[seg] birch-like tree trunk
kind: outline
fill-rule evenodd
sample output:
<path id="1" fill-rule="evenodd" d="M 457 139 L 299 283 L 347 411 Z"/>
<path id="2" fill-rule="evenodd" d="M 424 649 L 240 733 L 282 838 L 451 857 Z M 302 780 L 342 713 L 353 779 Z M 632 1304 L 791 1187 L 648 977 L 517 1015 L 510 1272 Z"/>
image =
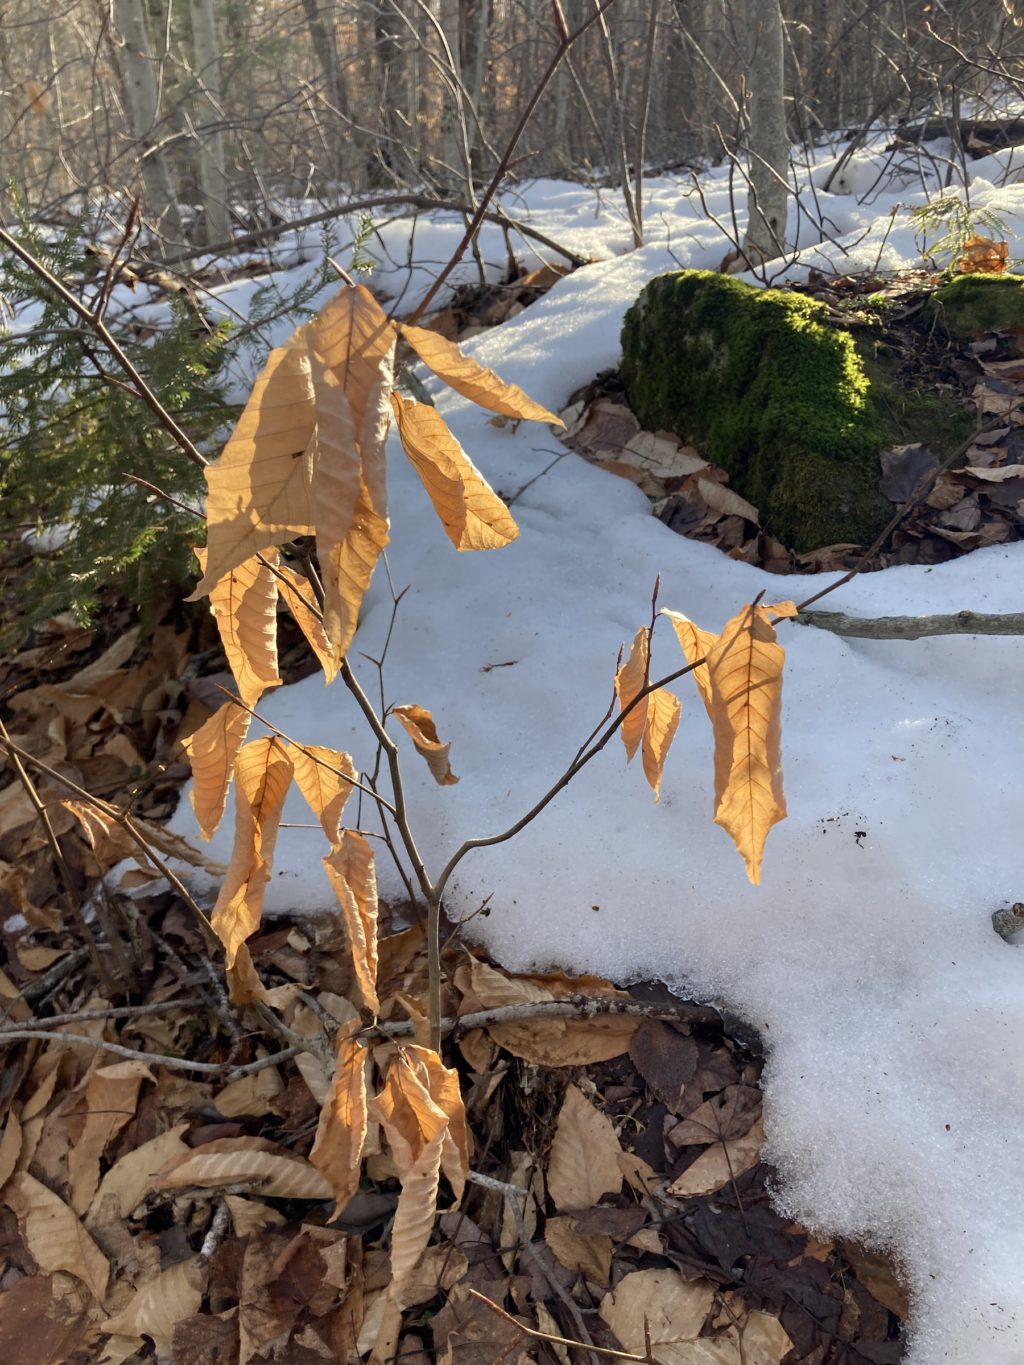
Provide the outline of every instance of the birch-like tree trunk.
<path id="1" fill-rule="evenodd" d="M 158 142 L 159 94 L 146 24 L 144 0 L 113 0 L 113 16 L 120 42 L 115 42 L 115 53 L 124 88 L 126 113 L 131 135 L 138 148 L 146 199 L 143 209 L 145 216 L 159 227 L 161 236 L 167 235 L 179 242 L 183 239 L 182 224 L 167 157 Z"/>
<path id="2" fill-rule="evenodd" d="M 220 53 L 213 0 L 190 0 L 190 9 L 194 68 L 199 85 L 196 103 L 197 121 L 199 128 L 197 155 L 199 184 L 204 213 L 204 237 L 206 242 L 223 241 L 230 236 L 223 135 L 220 125 L 222 119 Z"/>
<path id="3" fill-rule="evenodd" d="M 748 150 L 749 162 L 748 225 L 743 252 L 750 263 L 776 258 L 784 252 L 789 192 L 788 186 L 789 150 L 785 111 L 783 25 L 779 0 L 748 0 L 747 22 L 750 57 L 748 67 L 750 89 Z"/>

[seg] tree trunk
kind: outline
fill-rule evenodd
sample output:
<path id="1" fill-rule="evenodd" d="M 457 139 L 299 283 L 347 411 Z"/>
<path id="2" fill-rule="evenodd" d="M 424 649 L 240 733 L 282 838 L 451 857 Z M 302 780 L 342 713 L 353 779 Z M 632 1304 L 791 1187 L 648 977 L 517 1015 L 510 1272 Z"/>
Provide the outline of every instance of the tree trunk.
<path id="1" fill-rule="evenodd" d="M 156 225 L 160 237 L 166 235 L 179 243 L 183 241 L 183 230 L 167 157 L 158 142 L 159 94 L 146 26 L 144 0 L 113 0 L 114 21 L 122 42 L 114 48 L 125 91 L 125 107 L 131 135 L 138 148 L 146 199 L 143 210 L 147 218 Z"/>
<path id="2" fill-rule="evenodd" d="M 227 180 L 225 171 L 222 123 L 220 54 L 213 0 L 190 0 L 194 70 L 199 84 L 196 103 L 198 132 L 198 177 L 204 214 L 203 229 L 205 242 L 223 241 L 231 235 L 227 202 Z M 202 126 L 208 122 L 212 125 L 209 132 Z"/>
<path id="3" fill-rule="evenodd" d="M 461 11 L 460 0 L 438 0 L 438 22 L 444 37 L 446 50 L 442 49 L 441 62 L 448 70 L 449 79 L 444 82 L 441 124 L 440 179 L 452 187 L 468 185 L 472 202 L 471 171 L 466 159 L 466 117 L 463 109 L 461 43 Z"/>
<path id="4" fill-rule="evenodd" d="M 748 0 L 748 37 L 750 45 L 748 76 L 750 88 L 748 149 L 749 163 L 748 226 L 743 251 L 751 265 L 778 257 L 784 253 L 788 199 L 789 145 L 786 124 L 784 94 L 783 26 L 779 0 Z"/>
<path id="5" fill-rule="evenodd" d="M 342 150 L 348 140 L 338 123 L 350 119 L 346 87 L 340 69 L 334 23 L 325 19 L 316 0 L 302 0 L 311 43 L 322 75 L 324 100 L 328 107 L 323 122 L 330 147 L 327 172 L 337 181 L 343 175 Z"/>

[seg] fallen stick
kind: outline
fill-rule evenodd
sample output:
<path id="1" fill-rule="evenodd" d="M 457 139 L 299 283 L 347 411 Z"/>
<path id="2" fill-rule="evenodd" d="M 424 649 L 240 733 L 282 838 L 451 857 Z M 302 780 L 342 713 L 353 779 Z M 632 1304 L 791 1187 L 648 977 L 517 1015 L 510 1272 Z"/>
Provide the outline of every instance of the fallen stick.
<path id="1" fill-rule="evenodd" d="M 872 618 L 860 618 L 837 612 L 813 611 L 802 612 L 795 619 L 797 623 L 815 626 L 843 636 L 876 639 L 914 640 L 925 637 L 943 635 L 1024 635 L 1024 613 L 988 614 L 965 610 L 957 613 L 928 616 L 896 616 Z"/>

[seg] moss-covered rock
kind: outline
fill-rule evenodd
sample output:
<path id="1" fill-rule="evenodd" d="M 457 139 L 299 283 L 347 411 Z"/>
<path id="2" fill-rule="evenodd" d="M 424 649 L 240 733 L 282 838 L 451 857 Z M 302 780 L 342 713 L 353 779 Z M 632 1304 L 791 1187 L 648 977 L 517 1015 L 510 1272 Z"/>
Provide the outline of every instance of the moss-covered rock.
<path id="1" fill-rule="evenodd" d="M 991 331 L 1017 332 L 1020 345 L 1024 344 L 1024 276 L 1004 274 L 967 274 L 959 277 L 933 294 L 929 302 L 930 307 L 951 337 L 964 339 Z"/>
<path id="2" fill-rule="evenodd" d="M 732 487 L 759 507 L 763 520 L 783 542 L 800 552 L 837 542 L 870 543 L 894 510 L 879 489 L 879 453 L 885 445 L 918 439 L 910 419 L 917 397 L 890 388 L 874 356 L 866 362 L 849 332 L 834 326 L 824 305 L 787 291 L 755 288 L 733 278 L 706 271 L 684 271 L 652 279 L 625 317 L 622 374 L 634 412 L 645 427 L 671 429 L 729 472 Z M 943 405 L 936 426 L 947 432 L 964 421 L 952 400 L 927 400 Z"/>

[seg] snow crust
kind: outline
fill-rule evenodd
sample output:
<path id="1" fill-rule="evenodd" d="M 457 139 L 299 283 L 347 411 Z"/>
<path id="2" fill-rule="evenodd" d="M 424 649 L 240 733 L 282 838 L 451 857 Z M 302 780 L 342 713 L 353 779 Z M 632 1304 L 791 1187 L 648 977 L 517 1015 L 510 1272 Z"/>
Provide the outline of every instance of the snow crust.
<path id="1" fill-rule="evenodd" d="M 779 1167 L 778 1203 L 814 1229 L 896 1249 L 914 1293 L 910 1365 L 948 1361 L 1016 1365 L 1024 1358 L 1024 1193 L 1017 1171 L 1024 1124 L 1024 957 L 992 932 L 991 912 L 1022 898 L 1023 639 L 951 637 L 899 643 L 848 639 L 786 622 L 778 630 L 787 653 L 783 758 L 790 817 L 770 834 L 760 888 L 751 887 L 727 836 L 713 824 L 711 730 L 690 678 L 677 683 L 684 713 L 657 805 L 617 739 L 514 841 L 473 853 L 460 867 L 447 901 L 454 918 L 490 904 L 466 929 L 511 970 L 553 965 L 602 973 L 620 982 L 656 976 L 682 992 L 721 1002 L 759 1028 L 771 1055 L 765 1074 L 767 1157 Z M 387 699 L 431 708 L 461 783 L 440 790 L 408 744 L 402 749 L 412 824 L 427 865 L 436 872 L 461 840 L 506 829 L 554 782 L 608 706 L 617 649 L 648 619 L 654 577 L 661 575 L 661 602 L 714 630 L 757 593 L 801 599 L 831 578 L 777 579 L 667 531 L 635 488 L 568 455 L 544 426 L 495 429 L 480 411 L 428 380 L 447 421 L 489 481 L 510 499 L 522 537 L 505 551 L 458 556 L 450 546 L 396 440 L 391 443 L 392 581 L 407 591 L 384 669 Z M 539 182 L 506 199 L 509 211 L 601 261 L 560 282 L 540 303 L 465 349 L 553 409 L 597 371 L 618 363 L 621 317 L 649 276 L 682 265 L 716 267 L 729 246 L 684 181 L 659 178 L 646 187 L 651 246 L 633 252 L 618 196 L 567 183 Z M 831 163 L 813 166 L 802 202 L 830 226 L 831 243 L 804 211 L 790 223 L 804 250 L 784 274 L 921 264 L 907 210 L 937 189 L 928 156 L 896 166 L 880 146 L 853 156 L 832 191 L 823 190 Z M 1021 611 L 1024 545 L 1015 543 L 936 567 L 895 568 L 855 580 L 827 605 L 859 615 Z M 262 712 L 295 739 L 341 747 L 369 765 L 373 749 L 345 691 L 313 678 L 265 697 Z M 333 907 L 317 831 L 285 829 L 280 836 L 267 909 L 298 914 Z M 378 283 L 412 303 L 462 227 L 461 223 L 418 223 L 408 271 L 409 223 L 392 223 Z M 1012 225 L 1011 256 L 1024 256 L 1019 151 L 973 163 L 972 202 L 1002 211 Z M 369 688 L 391 613 L 391 592 L 378 571 L 350 657 Z M 659 625 L 652 664 L 657 676 L 682 665 L 673 633 Z M 729 222 L 727 173 L 704 177 L 707 207 Z M 484 255 L 498 268 L 504 257 L 499 237 L 484 233 Z M 226 857 L 234 821 L 229 810 L 213 849 Z M 191 808 L 183 801 L 173 827 L 193 836 Z M 300 797 L 291 797 L 284 820 L 309 821 Z M 382 889 L 398 893 L 398 878 L 381 858 Z M 223 291 L 238 308 L 246 285 Z"/>

